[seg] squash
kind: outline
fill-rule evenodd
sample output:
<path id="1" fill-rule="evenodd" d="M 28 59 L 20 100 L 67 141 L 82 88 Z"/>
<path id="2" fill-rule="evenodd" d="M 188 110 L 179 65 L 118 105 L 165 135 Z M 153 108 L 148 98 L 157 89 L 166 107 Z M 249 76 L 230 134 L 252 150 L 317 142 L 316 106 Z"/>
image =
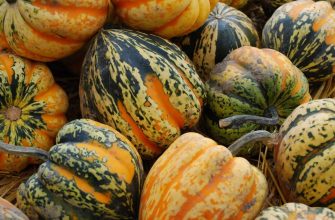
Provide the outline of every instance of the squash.
<path id="1" fill-rule="evenodd" d="M 65 114 L 68 108 L 68 97 L 64 91 L 54 80 L 52 74 L 49 69 L 45 64 L 31 61 L 12 54 L 4 53 L 0 53 L 0 140 L 16 145 L 31 146 L 35 146 L 47 150 L 54 144 L 54 139 L 58 131 L 67 121 Z M 20 171 L 25 168 L 28 164 L 41 162 L 32 158 L 21 157 L 4 153 L 0 153 L 0 170 L 5 171 Z"/>
<path id="2" fill-rule="evenodd" d="M 302 203 L 315 207 L 327 207 L 335 211 L 335 174 L 334 170 L 335 152 L 335 99 L 328 98 L 324 99 L 314 100 L 299 106 L 288 116 L 280 128 L 279 132 L 272 134 L 266 131 L 256 131 L 248 133 L 236 141 L 230 147 L 231 150 L 240 149 L 247 143 L 253 141 L 262 141 L 268 144 L 274 145 L 274 157 L 275 171 L 278 178 L 279 185 L 286 201 Z"/>
<path id="3" fill-rule="evenodd" d="M 330 220 L 335 219 L 335 212 L 327 208 L 319 207 L 310 207 L 304 204 L 300 203 L 287 203 L 281 206 L 271 207 L 270 207 L 262 211 L 260 214 L 255 220 L 306 220 L 304 219 L 313 220 Z"/>
<path id="4" fill-rule="evenodd" d="M 141 155 L 146 158 L 154 158 L 161 154 L 181 133 L 181 129 L 186 129 L 197 124 L 202 110 L 202 103 L 205 96 L 204 85 L 196 72 L 193 64 L 177 46 L 157 36 L 126 29 L 102 29 L 92 42 L 84 60 L 80 84 L 80 96 L 81 108 L 83 117 L 93 119 L 109 125 L 115 128 L 127 137 L 136 147 Z"/>
<path id="5" fill-rule="evenodd" d="M 185 35 L 199 28 L 206 20 L 210 12 L 219 0 L 171 0 L 149 1 L 125 0 L 111 0 L 115 6 L 116 12 L 121 19 L 122 22 L 134 29 L 150 32 L 165 38 L 170 38 Z"/>
<path id="6" fill-rule="evenodd" d="M 74 1 L 70 0 L 60 1 L 61 0 L 52 1 L 30 0 L 32 1 L 20 0 L 2 0 L 0 3 L 0 48 L 9 48 L 19 55 L 31 59 L 39 61 L 53 61 L 67 56 L 78 50 L 85 42 L 89 40 L 104 23 L 107 18 L 109 10 L 109 0 L 88 0 Z"/>
<path id="7" fill-rule="evenodd" d="M 312 83 L 323 81 L 335 74 L 335 11 L 329 3 L 324 1 L 315 2 L 311 0 L 303 0 L 288 3 L 277 9 L 264 27 L 262 34 L 262 43 L 263 47 L 272 48 L 286 55 L 306 76 L 311 84 Z"/>
<path id="8" fill-rule="evenodd" d="M 275 154 L 274 156 L 276 173 L 279 178 L 280 185 L 288 201 L 300 202 L 312 206 L 316 206 L 327 207 L 335 211 L 335 167 L 334 163 L 335 159 L 335 99 L 321 99 L 309 102 L 298 107 L 292 113 L 285 121 L 280 130 L 280 139 L 278 144 L 275 148 Z"/>
<path id="9" fill-rule="evenodd" d="M 174 141 L 171 145 L 157 160 L 149 172 L 145 181 L 141 197 L 139 220 L 154 219 L 253 219 L 261 210 L 266 198 L 268 189 L 267 183 L 263 174 L 255 167 L 249 164 L 246 159 L 239 157 L 233 157 L 231 152 L 226 148 L 218 144 L 214 141 L 199 134 L 193 132 L 189 132 L 182 135 Z"/>
<path id="10" fill-rule="evenodd" d="M 238 9 L 243 8 L 248 2 L 248 0 L 219 0 L 219 2 L 226 4 Z"/>
<path id="11" fill-rule="evenodd" d="M 39 167 L 38 171 L 19 187 L 17 195 L 18 207 L 22 210 L 32 219 L 98 219 L 135 219 L 137 215 L 141 190 L 143 183 L 143 168 L 140 156 L 132 144 L 122 135 L 109 126 L 87 119 L 82 119 L 69 122 L 59 132 L 57 136 L 57 144 L 50 149 L 49 153 L 37 148 L 26 149 L 21 147 L 1 145 L 5 150 L 14 151 L 19 154 L 28 154 L 38 156 L 46 161 Z"/>
<path id="12" fill-rule="evenodd" d="M 213 9 L 205 23 L 197 30 L 177 40 L 177 43 L 179 40 L 181 47 L 192 60 L 196 67 L 198 73 L 203 80 L 208 80 L 209 74 L 216 64 L 220 62 L 233 50 L 243 46 L 259 46 L 260 44 L 257 32 L 251 20 L 244 14 L 240 11 L 219 2 L 214 9 Z"/>
<path id="13" fill-rule="evenodd" d="M 221 144 L 228 145 L 243 135 L 253 130 L 259 129 L 264 125 L 270 125 L 271 127 L 262 127 L 270 129 L 279 124 L 298 106 L 302 103 L 308 102 L 311 98 L 309 91 L 309 86 L 306 78 L 300 70 L 293 65 L 287 57 L 276 51 L 269 49 L 260 49 L 248 46 L 244 46 L 233 51 L 221 63 L 217 64 L 211 73 L 210 78 L 206 83 L 208 92 L 207 103 L 204 110 L 204 132 Z M 240 151 L 241 155 L 249 155 L 252 151 L 252 146 L 247 146 Z"/>
<path id="14" fill-rule="evenodd" d="M 5 220 L 29 220 L 27 216 L 20 210 L 12 204 L 6 200 L 4 198 L 0 197 L 0 219 Z"/>

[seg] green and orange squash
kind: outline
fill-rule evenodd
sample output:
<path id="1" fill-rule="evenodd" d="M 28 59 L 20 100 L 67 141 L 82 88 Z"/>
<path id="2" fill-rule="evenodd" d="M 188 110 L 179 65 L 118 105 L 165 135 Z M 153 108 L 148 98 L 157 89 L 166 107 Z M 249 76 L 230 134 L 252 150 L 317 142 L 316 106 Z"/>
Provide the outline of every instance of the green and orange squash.
<path id="1" fill-rule="evenodd" d="M 2 53 L 0 55 L 0 140 L 16 145 L 31 146 L 35 146 L 47 150 L 55 143 L 54 139 L 58 131 L 67 121 L 65 114 L 68 107 L 68 98 L 64 90 L 55 82 L 50 70 L 45 64 L 31 61 L 12 54 Z M 40 161 L 27 157 L 21 157 L 4 153 L 0 153 L 0 170 L 4 171 L 20 171 L 25 168 L 28 164 L 39 162 Z"/>
<path id="2" fill-rule="evenodd" d="M 156 219 L 252 219 L 259 214 L 267 196 L 268 188 L 266 180 L 263 174 L 255 167 L 250 164 L 246 159 L 239 157 L 234 157 L 228 149 L 212 140 L 194 132 L 189 132 L 182 135 L 172 143 L 170 147 L 162 154 L 154 164 L 148 174 L 142 191 L 139 216 L 139 220 Z"/>
<path id="3" fill-rule="evenodd" d="M 181 129 L 186 129 L 196 125 L 200 117 L 205 91 L 204 86 L 197 73 L 193 64 L 177 46 L 160 37 L 136 31 L 124 29 L 102 29 L 92 42 L 89 50 L 86 55 L 83 65 L 80 86 L 80 96 L 81 108 L 83 117 L 93 119 L 109 125 L 115 128 L 127 137 L 135 146 L 143 157 L 154 158 L 161 154 L 181 133 Z"/>
<path id="4" fill-rule="evenodd" d="M 27 216 L 20 210 L 15 206 L 8 201 L 1 197 L 0 198 L 0 219 L 5 220 L 29 220 Z"/>
<path id="5" fill-rule="evenodd" d="M 287 203 L 281 206 L 270 207 L 262 211 L 260 214 L 255 220 L 307 220 L 305 219 L 312 220 L 330 220 L 335 219 L 335 212 L 327 208 L 319 207 L 310 207 L 304 204 L 300 203 Z"/>
<path id="6" fill-rule="evenodd" d="M 80 119 L 69 122 L 57 134 L 57 144 L 50 149 L 49 153 L 36 148 L 8 147 L 4 149 L 11 151 L 15 150 L 19 154 L 28 154 L 38 156 L 47 161 L 39 167 L 38 171 L 19 187 L 17 195 L 18 207 L 26 213 L 32 219 L 94 219 L 98 218 L 107 219 L 137 219 L 140 194 L 143 183 L 143 168 L 141 158 L 132 144 L 122 135 L 109 126 L 87 119 Z M 2 148 L 7 146 L 0 144 Z"/>
<path id="7" fill-rule="evenodd" d="M 335 11 L 332 7 L 329 2 L 323 1 L 315 2 L 311 0 L 303 0 L 299 1 L 294 1 L 286 4 L 277 9 L 264 27 L 262 35 L 262 43 L 263 47 L 274 49 L 286 55 L 306 76 L 311 83 L 323 81 L 335 74 Z"/>
<path id="8" fill-rule="evenodd" d="M 228 145 L 243 135 L 251 131 L 262 128 L 273 129 L 283 121 L 297 106 L 310 100 L 309 87 L 307 80 L 303 73 L 291 63 L 287 57 L 280 53 L 271 49 L 260 49 L 248 46 L 244 46 L 233 51 L 220 63 L 215 66 L 206 84 L 208 92 L 207 103 L 204 109 L 204 131 L 221 144 Z M 251 146 L 240 151 L 241 154 L 249 154 L 252 150 Z"/>
<path id="9" fill-rule="evenodd" d="M 198 73 L 201 77 L 204 80 L 208 79 L 209 74 L 216 64 L 220 62 L 233 50 L 243 46 L 254 46 L 256 47 L 260 45 L 258 34 L 252 22 L 245 14 L 238 10 L 222 3 L 218 3 L 209 16 L 204 25 L 195 31 L 181 38 L 177 39 L 181 47 L 191 59 L 195 65 Z"/>
<path id="10" fill-rule="evenodd" d="M 53 61 L 68 56 L 76 51 L 100 29 L 106 20 L 109 12 L 109 0 L 93 0 L 71 1 L 50 1 L 32 0 L 28 1 L 24 0 L 0 0 L 0 49 L 9 48 L 19 55 L 31 59 L 39 61 Z"/>
<path id="11" fill-rule="evenodd" d="M 199 28 L 206 20 L 210 12 L 219 0 L 166 0 L 154 1 L 132 0 L 112 0 L 117 14 L 120 17 L 122 22 L 134 29 L 140 30 L 152 33 L 166 38 L 170 38 L 185 35 Z"/>

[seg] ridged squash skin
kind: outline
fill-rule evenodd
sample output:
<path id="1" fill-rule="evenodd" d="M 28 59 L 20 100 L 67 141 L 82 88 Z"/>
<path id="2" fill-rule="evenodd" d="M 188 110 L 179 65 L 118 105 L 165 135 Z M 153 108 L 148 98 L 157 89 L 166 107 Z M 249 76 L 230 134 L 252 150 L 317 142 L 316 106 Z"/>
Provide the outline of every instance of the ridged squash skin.
<path id="1" fill-rule="evenodd" d="M 54 138 L 59 130 L 67 121 L 65 114 L 68 108 L 68 97 L 62 88 L 56 83 L 49 68 L 45 64 L 27 60 L 16 55 L 5 53 L 0 53 L 0 140 L 11 144 L 25 146 L 33 146 L 48 150 L 55 142 Z M 0 170 L 5 171 L 20 171 L 30 164 L 40 162 L 35 159 L 27 157 L 22 157 L 0 152 Z"/>
<path id="2" fill-rule="evenodd" d="M 131 28 L 148 32 L 161 36 L 165 38 L 170 38 L 185 35 L 199 28 L 206 20 L 210 12 L 219 0 L 161 0 L 157 1 L 149 0 L 150 1 L 142 0 L 111 0 L 115 6 L 116 12 L 121 19 L 123 23 L 127 24 Z"/>
<path id="3" fill-rule="evenodd" d="M 245 6 L 248 2 L 248 0 L 219 0 L 219 2 L 229 5 L 235 8 L 239 9 Z"/>
<path id="4" fill-rule="evenodd" d="M 104 23 L 108 16 L 109 0 L 83 0 L 79 1 L 71 0 L 55 0 L 51 1 L 33 0 L 0 0 L 0 48 L 9 48 L 19 55 L 31 59 L 39 61 L 53 61 L 67 56 L 78 50 L 87 41 L 91 38 Z"/>
<path id="5" fill-rule="evenodd" d="M 300 203 L 287 203 L 281 206 L 270 207 L 262 211 L 260 214 L 255 220 L 307 220 L 305 219 L 312 220 L 331 220 L 335 219 L 335 212 L 327 208 L 319 207 L 310 207 L 304 204 Z"/>
<path id="6" fill-rule="evenodd" d="M 214 9 L 211 12 L 204 25 L 195 31 L 179 39 L 181 47 L 195 64 L 197 71 L 203 80 L 208 80 L 209 74 L 216 64 L 220 62 L 233 50 L 243 46 L 254 46 L 256 47 L 260 45 L 258 34 L 251 20 L 242 12 L 234 8 L 222 3 L 218 3 Z"/>
<path id="7" fill-rule="evenodd" d="M 132 144 L 122 135 L 109 126 L 87 119 L 80 119 L 68 123 L 61 129 L 57 137 L 57 145 L 51 148 L 49 154 L 49 160 L 40 166 L 37 173 L 30 177 L 26 182 L 21 184 L 18 190 L 17 196 L 18 206 L 21 209 L 32 219 L 67 219 L 71 220 L 80 219 L 136 219 L 139 203 L 141 189 L 143 185 L 143 168 L 141 159 L 138 153 Z"/>
<path id="8" fill-rule="evenodd" d="M 129 138 L 143 157 L 154 158 L 161 154 L 181 133 L 181 129 L 186 129 L 193 126 L 198 122 L 202 109 L 202 103 L 205 96 L 204 85 L 196 72 L 193 64 L 177 46 L 160 37 L 131 30 L 121 29 L 101 30 L 92 43 L 83 64 L 80 86 L 80 100 L 83 117 L 91 118 L 112 126 Z"/>
<path id="9" fill-rule="evenodd" d="M 312 83 L 325 80 L 335 74 L 335 11 L 332 7 L 329 2 L 323 1 L 315 2 L 311 0 L 304 0 L 300 1 L 294 1 L 286 4 L 277 9 L 264 27 L 262 34 L 262 43 L 263 47 L 274 49 L 286 55 L 306 76 L 311 84 Z"/>
<path id="10" fill-rule="evenodd" d="M 3 220 L 29 220 L 27 216 L 20 210 L 15 206 L 8 201 L 1 197 L 0 198 L 0 219 Z"/>
<path id="11" fill-rule="evenodd" d="M 293 65 L 287 57 L 280 53 L 271 49 L 260 49 L 248 46 L 244 46 L 233 51 L 222 62 L 215 66 L 210 75 L 210 79 L 205 83 L 208 91 L 207 104 L 204 110 L 204 120 L 205 132 L 221 144 L 228 145 L 243 135 L 253 130 L 260 129 L 260 126 L 252 122 L 240 123 L 234 123 L 224 128 L 219 128 L 219 120 L 235 115 L 253 115 L 269 117 L 269 109 L 274 108 L 282 121 L 285 118 L 298 106 L 303 103 L 310 101 L 309 86 L 306 78 L 300 70 Z M 239 152 L 242 154 L 249 154 L 252 148 L 247 146 Z"/>
<path id="12" fill-rule="evenodd" d="M 278 145 L 275 148 L 275 168 L 281 188 L 285 195 L 288 201 L 303 203 L 310 206 L 314 206 L 327 207 L 335 211 L 335 173 L 334 171 L 335 167 L 334 163 L 335 159 L 335 132 L 335 99 L 320 99 L 311 101 L 296 108 L 283 124 L 279 132 L 280 138 Z"/>
<path id="13" fill-rule="evenodd" d="M 268 188 L 266 180 L 263 174 L 255 167 L 249 164 L 246 159 L 239 157 L 233 157 L 230 151 L 223 146 L 217 144 L 216 142 L 197 133 L 192 132 L 188 132 L 179 137 L 157 160 L 147 175 L 141 197 L 139 220 L 166 219 L 178 219 L 182 220 L 187 219 L 253 219 L 260 211 L 267 196 Z"/>

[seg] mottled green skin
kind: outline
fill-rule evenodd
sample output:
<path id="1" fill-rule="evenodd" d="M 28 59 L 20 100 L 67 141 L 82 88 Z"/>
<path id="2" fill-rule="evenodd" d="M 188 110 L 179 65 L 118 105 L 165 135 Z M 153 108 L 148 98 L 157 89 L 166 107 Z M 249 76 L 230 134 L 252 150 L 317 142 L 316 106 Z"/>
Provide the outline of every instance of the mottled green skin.
<path id="1" fill-rule="evenodd" d="M 224 128 L 219 128 L 218 123 L 220 119 L 226 118 L 235 115 L 240 115 L 244 114 L 251 115 L 265 116 L 269 117 L 268 110 L 271 106 L 275 108 L 282 121 L 285 118 L 299 105 L 310 100 L 308 81 L 301 72 L 283 55 L 273 50 L 267 49 L 260 49 L 253 47 L 246 46 L 235 50 L 226 57 L 223 62 L 217 65 L 212 72 L 209 79 L 206 84 L 208 91 L 208 97 L 204 112 L 204 124 L 207 132 L 210 136 L 223 145 L 227 146 L 243 135 L 253 130 L 261 129 L 261 126 L 251 123 L 234 123 Z M 251 149 L 250 145 L 243 148 L 240 154 L 248 154 Z M 271 130 L 275 128 L 266 128 Z"/>
<path id="2" fill-rule="evenodd" d="M 335 73 L 335 40 L 334 36 L 335 28 L 335 11 L 329 3 L 324 1 L 316 2 L 309 0 L 295 1 L 284 5 L 276 10 L 272 16 L 267 22 L 263 29 L 262 38 L 262 46 L 266 48 L 272 48 L 286 55 L 306 76 L 311 83 L 325 80 Z"/>
<path id="3" fill-rule="evenodd" d="M 202 100 L 205 96 L 204 86 L 196 72 L 193 64 L 177 46 L 160 37 L 126 29 L 102 29 L 92 42 L 83 64 L 80 86 L 80 96 L 81 108 L 83 116 L 105 123 L 115 128 L 130 139 L 143 157 L 150 158 L 156 157 L 181 134 L 181 130 L 195 125 L 199 120 L 202 108 Z M 161 89 L 156 85 L 148 89 L 149 78 L 158 79 Z M 175 123 L 175 114 L 171 110 L 176 111 L 184 120 L 183 124 Z M 139 136 L 143 137 L 155 147 L 150 147 Z M 158 97 L 152 97 L 152 93 L 157 93 Z M 164 100 L 162 96 L 167 96 L 169 100 Z M 156 99 L 163 99 L 163 103 Z M 168 109 L 166 105 L 173 106 Z"/>
<path id="4" fill-rule="evenodd" d="M 255 220 L 307 220 L 305 219 L 312 220 L 331 220 L 335 219 L 335 212 L 327 208 L 319 207 L 311 207 L 304 205 L 306 204 L 298 203 L 287 203 L 282 206 L 269 207 L 269 208 L 263 210 Z"/>
<path id="5" fill-rule="evenodd" d="M 218 3 L 211 13 L 203 26 L 186 36 L 175 40 L 180 43 L 181 47 L 192 60 L 196 67 L 197 71 L 203 80 L 207 80 L 210 73 L 216 64 L 220 62 L 233 50 L 243 46 L 260 46 L 259 38 L 256 30 L 251 20 L 242 12 L 234 8 L 222 3 Z"/>
<path id="6" fill-rule="evenodd" d="M 335 162 L 335 99 L 324 99 L 314 100 L 307 103 L 296 108 L 283 124 L 279 132 L 280 138 L 278 145 L 275 148 L 275 168 L 281 188 L 285 196 L 288 201 L 299 202 L 312 206 L 327 207 L 335 211 L 335 171 L 334 173 Z"/>
<path id="7" fill-rule="evenodd" d="M 92 122 L 91 120 L 82 119 L 73 121 L 65 125 L 60 131 L 57 137 L 57 145 L 51 148 L 49 155 L 49 160 L 40 166 L 38 172 L 29 178 L 25 183 L 21 184 L 18 193 L 18 205 L 29 217 L 39 219 L 97 219 L 98 217 L 104 219 L 134 219 L 137 215 L 139 203 L 140 193 L 143 183 L 143 169 L 141 160 L 137 152 L 127 139 L 107 128 Z M 99 148 L 108 149 L 112 147 L 123 149 L 129 153 L 131 157 L 131 162 L 135 170 L 134 175 L 129 183 L 116 172 L 114 172 L 107 165 L 109 159 L 115 155 L 110 150 L 110 155 L 106 154 L 104 158 L 100 158 L 97 151 L 83 147 L 78 147 L 78 144 L 93 143 L 99 144 L 94 148 Z M 99 202 L 96 198 L 94 194 L 86 192 L 83 184 L 78 184 L 78 177 L 86 182 L 97 192 L 109 196 L 110 200 L 106 203 Z M 57 167 L 61 167 L 67 170 L 72 177 L 71 180 L 62 173 L 58 172 Z M 123 163 L 123 166 L 130 166 L 117 156 L 116 157 L 118 162 Z"/>

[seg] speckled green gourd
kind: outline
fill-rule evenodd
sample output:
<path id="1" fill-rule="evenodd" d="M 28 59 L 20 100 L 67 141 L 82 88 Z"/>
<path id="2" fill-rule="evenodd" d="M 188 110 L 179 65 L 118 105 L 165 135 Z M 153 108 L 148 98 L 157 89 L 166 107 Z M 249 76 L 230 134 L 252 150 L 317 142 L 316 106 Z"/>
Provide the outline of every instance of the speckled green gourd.
<path id="1" fill-rule="evenodd" d="M 204 85 L 198 75 L 193 64 L 183 52 L 177 46 L 166 40 L 157 36 L 144 33 L 138 31 L 123 29 L 102 29 L 93 41 L 83 63 L 80 85 L 80 100 L 83 117 L 91 118 L 109 125 L 113 127 L 129 138 L 138 150 L 142 157 L 149 158 L 155 158 L 159 155 L 180 135 L 182 130 L 196 125 L 200 117 L 205 92 Z"/>
<path id="2" fill-rule="evenodd" d="M 270 49 L 260 49 L 248 46 L 244 46 L 233 51 L 219 64 L 214 69 L 211 73 L 210 78 L 206 83 L 208 94 L 207 104 L 204 110 L 204 131 L 218 142 L 226 146 L 230 145 L 234 141 L 248 132 L 262 128 L 262 126 L 253 122 L 234 122 L 223 128 L 219 128 L 219 120 L 238 115 L 245 115 L 271 117 L 270 112 L 274 111 L 279 117 L 279 123 L 289 115 L 297 106 L 310 100 L 309 88 L 307 80 L 300 70 L 295 67 L 285 56 L 278 52 Z M 249 154 L 253 148 L 245 146 L 240 152 L 240 154 Z M 274 126 L 266 128 L 273 130 Z"/>
<path id="3" fill-rule="evenodd" d="M 137 215 L 139 203 L 140 193 L 143 183 L 143 169 L 141 159 L 133 145 L 123 136 L 110 127 L 94 121 L 85 119 L 79 119 L 71 122 L 65 125 L 60 131 L 57 137 L 57 145 L 53 146 L 49 153 L 49 159 L 39 167 L 38 172 L 32 176 L 24 183 L 20 185 L 17 196 L 18 206 L 21 209 L 32 219 L 40 218 L 45 219 L 95 219 L 99 218 L 106 219 L 134 219 Z"/>

